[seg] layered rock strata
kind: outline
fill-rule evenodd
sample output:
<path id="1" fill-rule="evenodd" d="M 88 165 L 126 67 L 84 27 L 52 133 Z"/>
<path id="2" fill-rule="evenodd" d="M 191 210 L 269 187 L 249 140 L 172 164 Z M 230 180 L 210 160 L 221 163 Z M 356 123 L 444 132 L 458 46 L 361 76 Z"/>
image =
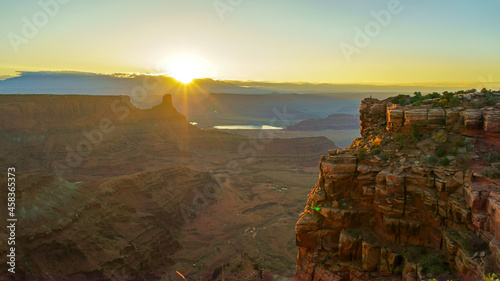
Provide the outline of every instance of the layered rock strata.
<path id="1" fill-rule="evenodd" d="M 434 277 L 440 280 L 478 280 L 488 273 L 500 272 L 500 182 L 494 172 L 498 165 L 492 162 L 498 152 L 497 144 L 500 108 L 493 106 L 476 109 L 464 107 L 452 108 L 436 108 L 431 105 L 418 107 L 393 105 L 389 100 L 364 99 L 360 107 L 361 133 L 363 137 L 354 141 L 350 148 L 343 151 L 331 150 L 328 156 L 321 159 L 319 180 L 309 194 L 306 207 L 296 225 L 296 243 L 299 248 L 296 280 L 426 280 Z M 439 149 L 448 151 L 448 155 L 443 156 Z"/>

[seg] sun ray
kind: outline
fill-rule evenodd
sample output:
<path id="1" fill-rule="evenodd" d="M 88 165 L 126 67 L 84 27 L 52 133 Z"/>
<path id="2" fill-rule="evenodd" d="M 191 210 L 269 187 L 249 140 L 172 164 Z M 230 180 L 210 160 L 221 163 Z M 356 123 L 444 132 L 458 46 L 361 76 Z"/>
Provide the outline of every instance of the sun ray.
<path id="1" fill-rule="evenodd" d="M 193 79 L 201 77 L 201 66 L 199 62 L 193 59 L 187 58 L 179 58 L 170 63 L 168 70 L 169 75 L 178 81 L 186 84 L 191 83 Z"/>

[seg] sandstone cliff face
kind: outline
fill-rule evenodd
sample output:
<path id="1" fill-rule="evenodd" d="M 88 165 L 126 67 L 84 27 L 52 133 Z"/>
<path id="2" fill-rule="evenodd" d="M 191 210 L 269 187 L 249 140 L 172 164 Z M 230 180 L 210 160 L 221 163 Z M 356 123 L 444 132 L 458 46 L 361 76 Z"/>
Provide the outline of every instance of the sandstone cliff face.
<path id="1" fill-rule="evenodd" d="M 497 177 L 498 134 L 500 107 L 494 106 L 479 108 L 439 108 L 428 106 L 410 106 L 404 107 L 391 104 L 388 100 L 364 99 L 360 107 L 361 133 L 363 137 L 354 141 L 350 148 L 343 151 L 330 151 L 329 156 L 321 158 L 319 180 L 309 194 L 306 207 L 296 225 L 296 243 L 299 248 L 296 280 L 426 280 L 430 278 L 462 280 L 477 280 L 487 273 L 500 272 L 500 182 Z"/>

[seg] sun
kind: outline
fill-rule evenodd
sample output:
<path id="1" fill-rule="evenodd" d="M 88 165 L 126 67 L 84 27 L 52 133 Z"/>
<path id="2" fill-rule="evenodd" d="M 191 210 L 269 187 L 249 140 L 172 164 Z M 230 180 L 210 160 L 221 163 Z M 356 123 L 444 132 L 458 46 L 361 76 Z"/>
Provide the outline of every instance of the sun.
<path id="1" fill-rule="evenodd" d="M 168 68 L 168 72 L 170 76 L 179 81 L 185 84 L 192 82 L 193 79 L 201 77 L 201 64 L 197 60 L 190 58 L 178 58 L 170 63 Z"/>

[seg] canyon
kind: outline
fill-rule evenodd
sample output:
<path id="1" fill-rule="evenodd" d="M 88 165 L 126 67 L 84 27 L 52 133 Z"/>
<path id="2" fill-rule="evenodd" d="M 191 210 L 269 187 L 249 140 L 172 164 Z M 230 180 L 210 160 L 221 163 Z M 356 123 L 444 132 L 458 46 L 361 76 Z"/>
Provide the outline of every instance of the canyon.
<path id="1" fill-rule="evenodd" d="M 500 272 L 500 219 L 499 162 L 500 105 L 488 102 L 483 93 L 458 96 L 460 105 L 440 105 L 438 100 L 425 100 L 419 105 L 398 105 L 391 99 L 364 99 L 359 107 L 360 136 L 344 150 L 325 137 L 286 138 L 272 131 L 255 131 L 248 136 L 194 126 L 176 110 L 170 95 L 163 96 L 162 102 L 148 109 L 137 109 L 128 96 L 0 95 L 0 169 L 16 166 L 17 226 L 17 275 L 0 276 L 0 280 L 180 280 L 179 272 L 189 280 L 379 280 L 479 280 L 487 274 Z M 306 120 L 293 126 L 304 129 L 325 129 L 336 115 L 327 118 Z M 356 126 L 353 116 L 345 116 L 349 120 L 339 119 L 339 126 Z M 1 244 L 0 254 L 7 255 L 7 244 Z M 7 217 L 6 209 L 1 209 L 0 217 Z M 0 174 L 0 180 L 7 182 L 6 174 Z M 0 195 L 6 203 L 6 193 Z"/>
<path id="2" fill-rule="evenodd" d="M 316 160 L 322 151 L 337 147 L 325 137 L 309 137 L 289 139 L 274 139 L 265 131 L 253 138 L 212 130 L 204 130 L 192 125 L 174 108 L 171 95 L 165 95 L 161 103 L 149 109 L 138 109 L 133 104 L 133 97 L 123 96 L 51 95 L 0 95 L 0 170 L 16 167 L 16 214 L 18 221 L 16 232 L 16 275 L 0 275 L 0 280 L 180 280 L 179 272 L 190 280 L 216 280 L 221 278 L 221 266 L 225 280 L 261 280 L 262 276 L 285 278 L 293 278 L 295 254 L 294 221 L 301 210 L 300 203 L 308 192 L 306 186 L 316 178 Z M 7 243 L 1 243 L 0 254 L 4 256 L 8 253 Z M 7 217 L 7 208 L 1 208 L 0 216 L 3 220 Z M 0 193 L 1 202 L 7 202 L 7 193 Z M 0 180 L 7 182 L 6 173 L 0 173 Z M 1 232 L 1 240 L 6 241 L 8 233 Z"/>

